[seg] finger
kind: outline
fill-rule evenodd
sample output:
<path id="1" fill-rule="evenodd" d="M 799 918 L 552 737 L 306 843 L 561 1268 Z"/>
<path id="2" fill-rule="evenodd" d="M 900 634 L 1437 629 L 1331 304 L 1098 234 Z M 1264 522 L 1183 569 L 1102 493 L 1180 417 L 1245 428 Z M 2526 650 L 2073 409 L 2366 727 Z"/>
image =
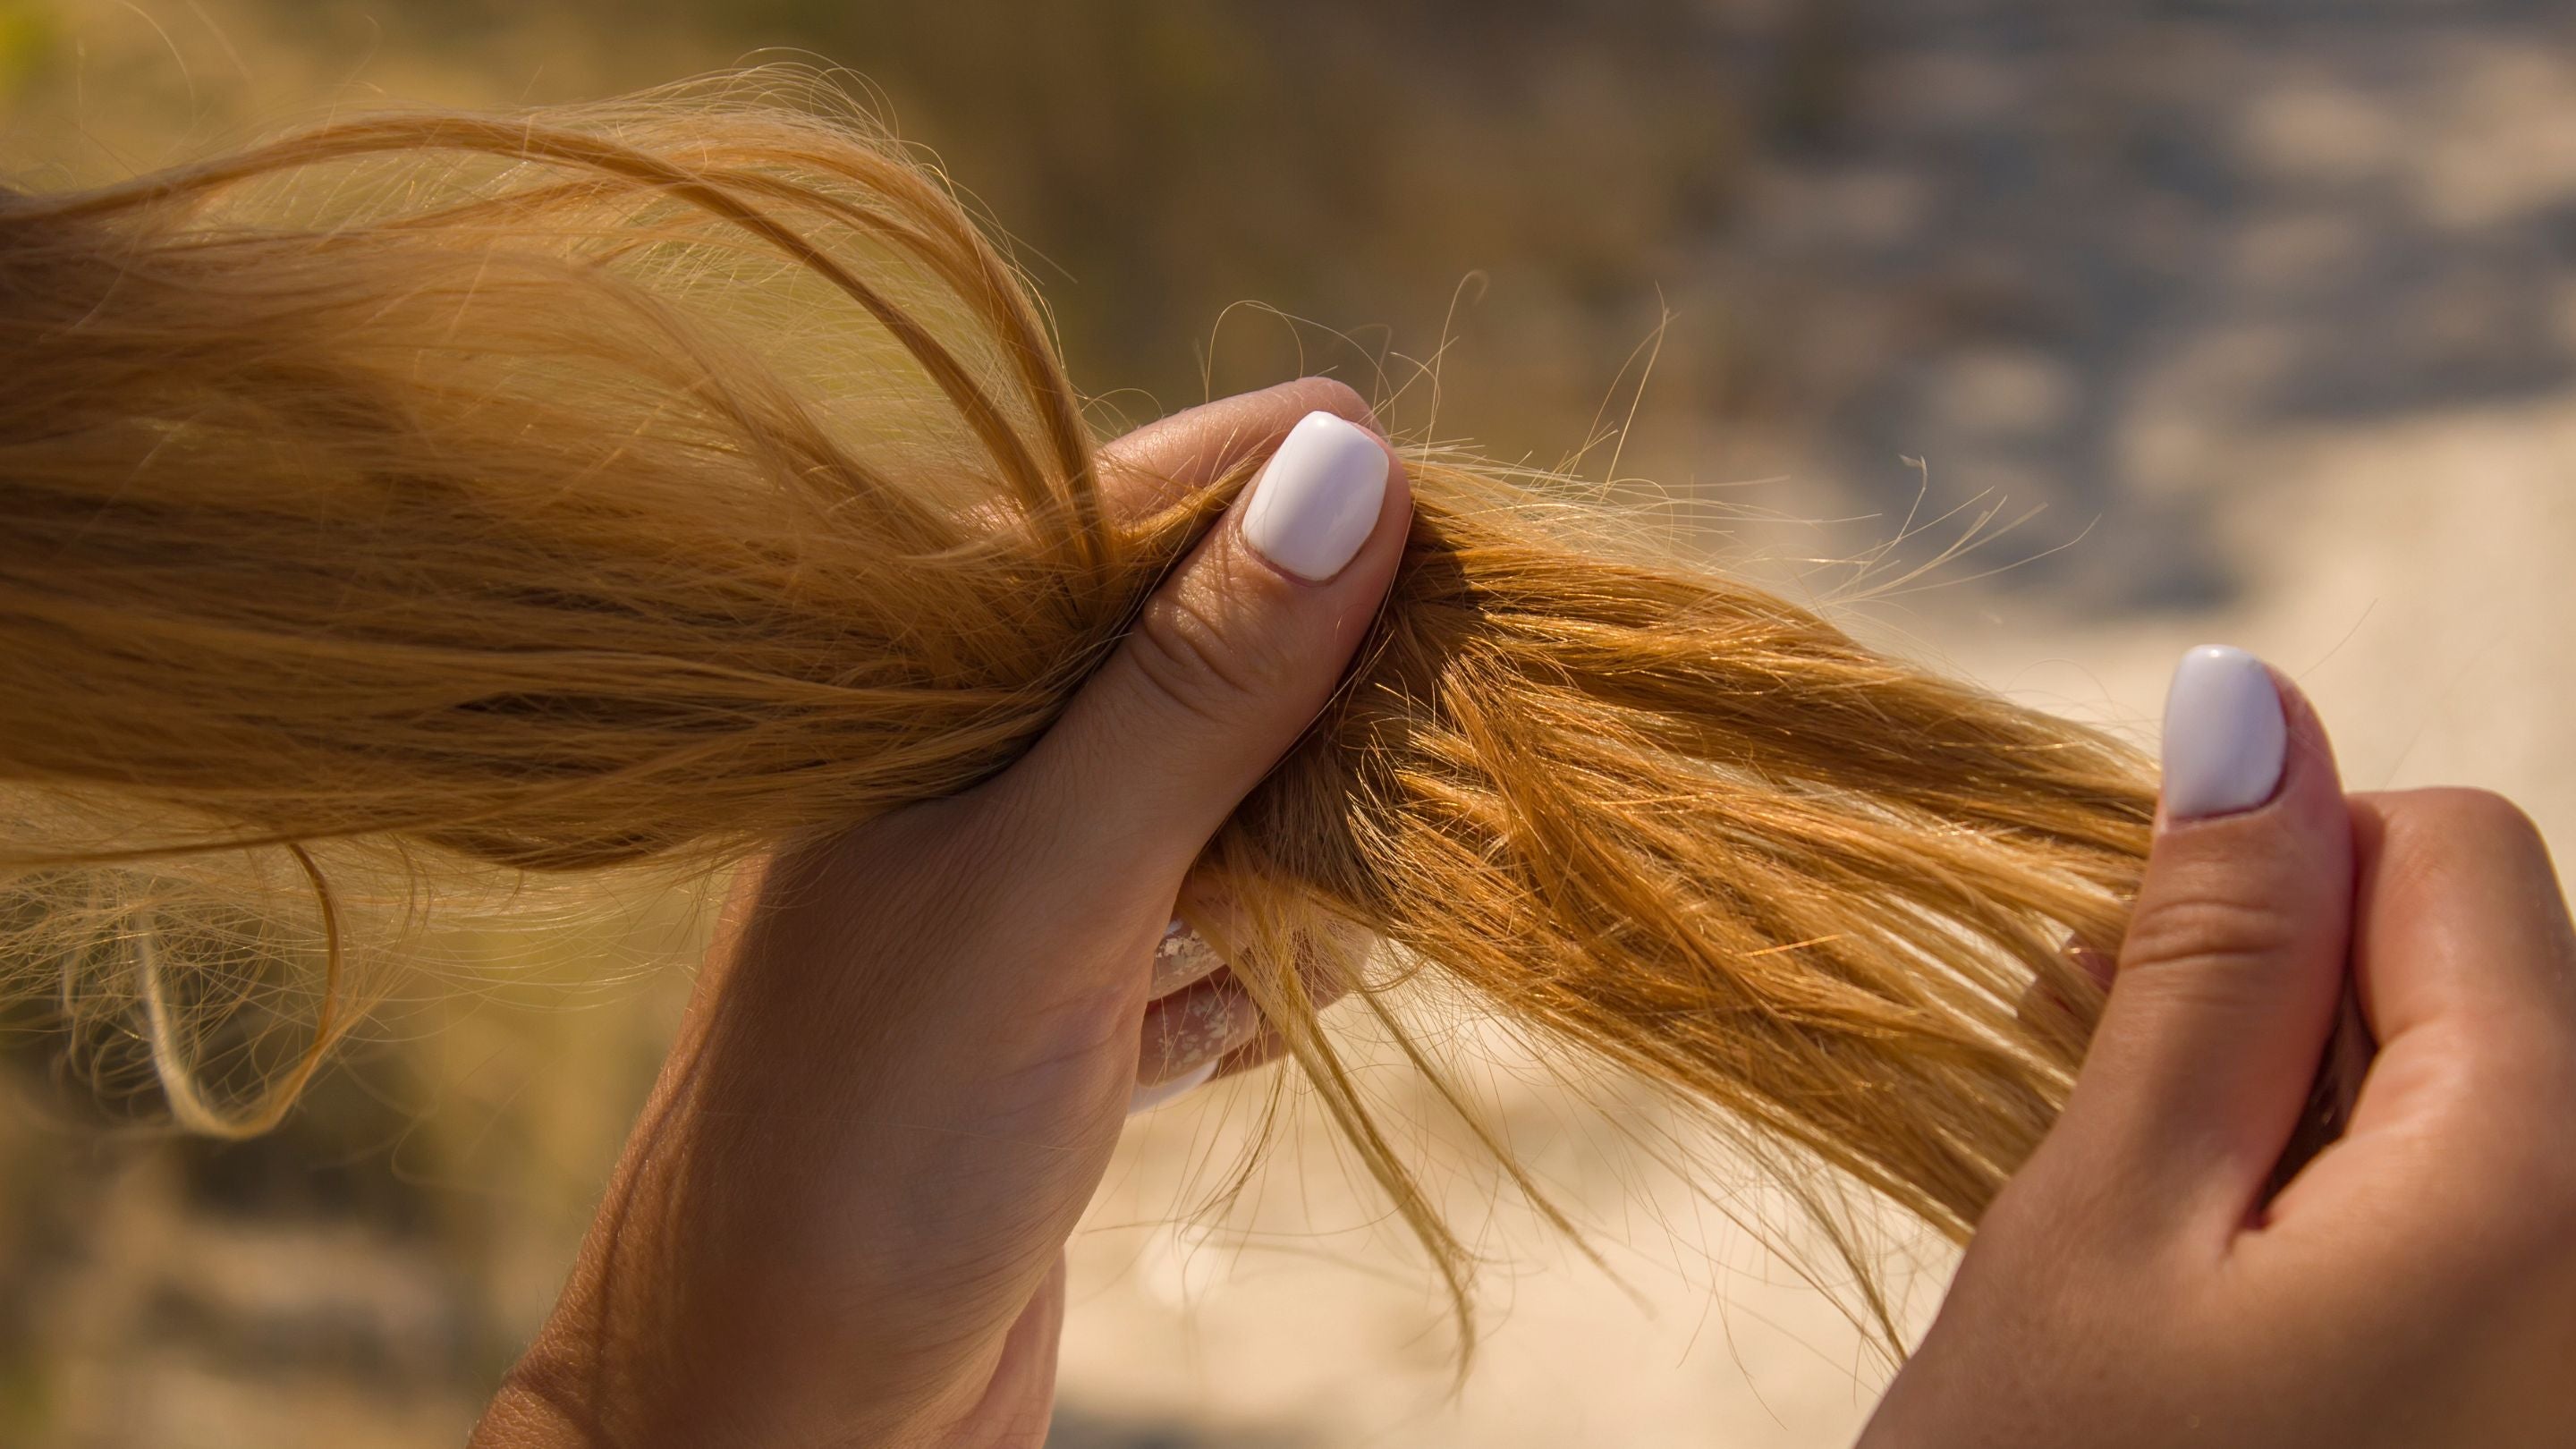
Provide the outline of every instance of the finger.
<path id="1" fill-rule="evenodd" d="M 1242 929 L 1234 898 L 1219 876 L 1203 869 L 1193 872 L 1184 884 L 1170 920 L 1156 949 L 1149 994 L 1156 999 L 1227 968 L 1227 958 L 1210 938 L 1209 931 L 1220 939 L 1237 939 Z"/>
<path id="2" fill-rule="evenodd" d="M 1220 1061 L 1210 1079 L 1220 1080 L 1261 1067 L 1290 1054 L 1286 1036 L 1265 1020 L 1257 1033 L 1246 1042 L 1228 1052 Z M 1319 1012 L 1341 1000 L 1352 989 L 1344 980 L 1324 974 L 1311 989 L 1313 1008 Z"/>
<path id="3" fill-rule="evenodd" d="M 2353 963 L 2364 1014 L 2378 1043 L 2342 1142 L 2287 1187 L 2268 1216 L 2287 1229 L 2263 1249 L 2274 1254 L 2363 1252 L 2366 1239 L 2387 1245 L 2393 1261 L 2411 1260 L 2444 1274 L 2464 1246 L 2493 1254 L 2506 1244 L 2555 1242 L 2564 1232 L 2555 1210 L 2570 1148 L 2555 1105 L 2576 1092 L 2576 932 L 2546 846 L 2530 820 L 2507 800 L 2481 790 L 2431 790 L 2357 796 L 2352 805 L 2358 867 Z M 2388 1212 L 2395 1191 L 2411 1210 Z M 2295 1232 L 2302 1223 L 2322 1223 L 2322 1233 Z"/>
<path id="4" fill-rule="evenodd" d="M 1149 996 L 1158 998 L 1226 968 L 1229 959 L 1210 938 L 1241 942 L 1256 933 L 1238 909 L 1234 895 L 1217 874 L 1201 868 L 1187 879 L 1155 951 Z M 1363 929 L 1325 916 L 1315 916 L 1296 931 L 1296 968 L 1311 1001 L 1319 1009 L 1342 996 L 1348 978 L 1364 968 L 1375 949 L 1374 938 Z"/>
<path id="5" fill-rule="evenodd" d="M 1131 1112 L 1176 1096 L 1212 1076 L 1222 1058 L 1252 1042 L 1262 1030 L 1262 1018 L 1248 993 L 1229 975 L 1219 974 L 1157 999 L 1148 1006 L 1142 1024 L 1136 1096 L 1131 1102 Z"/>
<path id="6" fill-rule="evenodd" d="M 1102 447 L 1098 458 L 1105 506 L 1112 519 L 1135 520 L 1176 502 L 1271 449 L 1302 417 L 1321 410 L 1375 431 L 1374 411 L 1358 392 L 1337 380 L 1313 376 L 1190 408 L 1121 436 Z"/>
<path id="7" fill-rule="evenodd" d="M 1201 944 L 1207 970 L 1158 974 L 1141 1032 L 1137 1091 L 1130 1107 L 1131 1113 L 1162 1103 L 1203 1082 L 1257 1067 L 1285 1053 L 1285 1039 L 1267 1023 L 1254 996 L 1212 950 Z M 1318 949 L 1301 949 L 1296 969 L 1306 1012 L 1320 1013 L 1343 998 L 1370 951 L 1365 937 L 1353 929 L 1326 926 L 1332 938 Z"/>
<path id="8" fill-rule="evenodd" d="M 1383 600 L 1404 546 L 1412 507 L 1402 467 L 1382 438 L 1327 411 L 1300 420 L 1275 449 L 1255 483 L 1148 602 L 1129 634 L 1025 759 L 994 783 L 990 803 L 1010 813 L 1014 837 L 1054 868 L 1044 873 L 1094 895 L 1127 891 L 1166 914 L 1183 875 L 1226 816 L 1296 741 L 1326 704 Z M 1098 866 L 1096 870 L 1063 871 L 1067 860 Z"/>
<path id="9" fill-rule="evenodd" d="M 2359 867 L 2353 960 L 2364 1011 L 2378 1040 L 2391 1047 L 2413 1033 L 2458 1023 L 2510 1025 L 2516 1032 L 2576 1033 L 2576 933 L 2571 933 L 2567 902 L 2544 839 L 2527 815 L 2505 798 L 2485 791 L 2445 789 L 2359 796 L 2354 806 Z"/>
<path id="10" fill-rule="evenodd" d="M 2160 1216 L 2181 1214 L 2233 1230 L 2252 1211 L 2304 1108 L 2343 986 L 2352 901 L 2352 851 L 2349 818 L 2326 736 L 2301 694 L 2243 651 L 2204 647 L 2186 655 L 2174 678 L 2166 715 L 2163 800 L 2158 831 L 2099 1029 L 2051 1147 L 2081 1173 L 2118 1175 L 2129 1185 L 2116 1196 Z"/>
<path id="11" fill-rule="evenodd" d="M 1176 915 L 1166 926 L 1156 948 L 1148 990 L 1149 998 L 1157 999 L 1178 991 L 1224 969 L 1226 962 L 1212 945 Z"/>
<path id="12" fill-rule="evenodd" d="M 2111 956 L 2071 935 L 2059 950 L 2062 974 L 2039 973 L 2024 989 L 2016 1004 L 2016 1021 L 2027 1030 L 2051 1041 L 2062 1040 L 2081 1048 L 2111 983 L 2116 963 Z"/>

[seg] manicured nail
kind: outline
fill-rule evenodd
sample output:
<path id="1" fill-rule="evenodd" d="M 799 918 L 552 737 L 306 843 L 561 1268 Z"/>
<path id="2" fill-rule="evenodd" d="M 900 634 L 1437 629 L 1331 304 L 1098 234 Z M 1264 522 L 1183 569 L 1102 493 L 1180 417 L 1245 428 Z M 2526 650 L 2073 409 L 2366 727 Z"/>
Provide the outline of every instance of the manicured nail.
<path id="1" fill-rule="evenodd" d="M 1331 413 L 1311 412 L 1291 429 L 1262 472 L 1242 516 L 1241 533 L 1258 553 L 1280 567 L 1311 582 L 1327 582 L 1345 567 L 1374 530 L 1384 495 L 1390 459 L 1376 435 Z"/>
<path id="2" fill-rule="evenodd" d="M 1174 1099 L 1203 1084 L 1213 1076 L 1219 1064 L 1219 1060 L 1211 1059 L 1179 1076 L 1153 1085 L 1139 1085 L 1133 1089 L 1128 1110 L 1130 1116 L 1149 1111 Z"/>
<path id="3" fill-rule="evenodd" d="M 1225 965 L 1224 960 L 1209 943 L 1178 916 L 1174 916 L 1167 925 L 1154 953 L 1148 1000 L 1158 999 L 1213 974 Z"/>
<path id="4" fill-rule="evenodd" d="M 2243 650 L 2224 646 L 2199 646 L 2184 654 L 2172 678 L 2164 717 L 2162 798 L 2168 820 L 2187 820 L 2251 809 L 2272 798 L 2282 777 L 2286 754 L 2286 722 L 2278 690 L 2263 662 Z"/>

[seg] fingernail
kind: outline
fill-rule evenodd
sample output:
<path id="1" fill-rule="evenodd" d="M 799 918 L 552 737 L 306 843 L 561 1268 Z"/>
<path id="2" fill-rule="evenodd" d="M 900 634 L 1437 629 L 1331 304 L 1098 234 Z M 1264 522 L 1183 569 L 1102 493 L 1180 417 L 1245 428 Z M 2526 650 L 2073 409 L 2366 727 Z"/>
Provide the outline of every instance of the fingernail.
<path id="1" fill-rule="evenodd" d="M 2183 656 L 2172 678 L 2164 717 L 2162 798 L 2168 820 L 2188 820 L 2250 809 L 2270 799 L 2281 781 L 2286 755 L 2286 722 L 2277 686 L 2261 660 L 2240 649 L 2215 645 L 2195 647 Z"/>
<path id="2" fill-rule="evenodd" d="M 1259 476 L 1241 520 L 1242 535 L 1265 559 L 1310 582 L 1327 582 L 1346 566 L 1373 531 L 1382 504 L 1390 459 L 1376 435 L 1331 413 L 1311 412 L 1291 429 Z"/>
<path id="3" fill-rule="evenodd" d="M 1149 1111 L 1174 1099 L 1203 1084 L 1213 1076 L 1219 1064 L 1218 1060 L 1211 1059 L 1179 1076 L 1163 1082 L 1149 1085 L 1140 1084 L 1132 1090 L 1128 1112 L 1130 1116 Z"/>
<path id="4" fill-rule="evenodd" d="M 1167 924 L 1154 953 L 1148 1000 L 1158 999 L 1213 974 L 1226 963 L 1207 941 L 1176 915 Z"/>

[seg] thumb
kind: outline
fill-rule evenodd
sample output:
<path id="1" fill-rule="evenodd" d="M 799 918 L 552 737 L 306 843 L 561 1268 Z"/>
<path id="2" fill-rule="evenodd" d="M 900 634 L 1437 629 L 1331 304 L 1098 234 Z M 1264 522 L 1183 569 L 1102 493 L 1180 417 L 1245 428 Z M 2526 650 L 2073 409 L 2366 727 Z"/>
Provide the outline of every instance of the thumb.
<path id="1" fill-rule="evenodd" d="M 1316 410 L 1290 428 L 1253 485 L 1148 602 L 1129 635 L 1033 749 L 1007 776 L 1046 850 L 1102 863 L 1157 892 L 1164 910 L 1188 867 L 1230 812 L 1293 745 L 1327 703 L 1386 595 L 1404 546 L 1412 509 L 1402 467 L 1380 435 L 1330 412 Z"/>
<path id="2" fill-rule="evenodd" d="M 2123 1178 L 2121 1197 L 2159 1214 L 2176 1213 L 2231 1232 L 2253 1211 L 2301 1115 L 2329 1036 L 2345 978 L 2353 898 L 2353 852 L 2349 814 L 2324 730 L 2301 694 L 2249 653 L 2207 645 L 2187 653 L 2173 676 L 2165 718 L 2163 799 L 2154 844 L 2104 1013 L 2072 1098 L 2051 1141 L 2097 1174 Z"/>

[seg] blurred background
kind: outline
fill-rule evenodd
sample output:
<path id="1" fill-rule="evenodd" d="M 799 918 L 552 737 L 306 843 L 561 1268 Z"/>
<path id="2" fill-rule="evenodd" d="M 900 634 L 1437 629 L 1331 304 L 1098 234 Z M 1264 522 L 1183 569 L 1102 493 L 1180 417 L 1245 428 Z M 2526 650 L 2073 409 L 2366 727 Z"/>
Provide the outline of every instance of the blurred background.
<path id="1" fill-rule="evenodd" d="M 2515 794 L 2564 850 L 2576 835 L 2576 35 L 2565 5 L 2505 0 L 2049 3 L 2031 0 L 1332 0 L 1256 3 L 691 0 L 0 0 L 0 159 L 21 188 L 129 175 L 339 104 L 582 99 L 764 58 L 836 66 L 1006 229 L 1055 309 L 1078 380 L 1131 421 L 1305 370 L 1331 370 L 1385 401 L 1394 425 L 1671 499 L 1675 527 L 1895 649 L 2148 740 L 2170 659 L 2210 638 L 2251 646 L 2299 676 L 2324 710 L 2356 788 L 2460 781 Z M 273 1137 L 231 1147 L 177 1140 L 96 1108 L 42 1033 L 9 1037 L 0 1073 L 0 1445 L 452 1446 L 548 1304 L 677 1010 L 691 917 L 658 902 L 626 934 L 517 964 L 465 997 L 401 1006 Z M 1461 1023 L 1504 1130 L 1591 1229 L 1607 1270 L 1564 1248 L 1462 1160 L 1439 1180 L 1488 1253 L 1484 1355 L 1456 1395 L 1435 1280 L 1296 1101 L 1243 1193 L 1212 1208 L 1261 1087 L 1214 1092 L 1135 1126 L 1076 1252 L 1057 1444 L 1085 1449 L 1426 1445 L 1803 1445 L 1845 1442 L 1887 1375 L 1829 1303 L 1728 1220 L 1785 1221 L 1755 1185 L 1669 1141 L 1649 1105 L 1580 1105 Z M 1918 1319 L 1938 1297 L 1946 1255 L 1897 1226 L 1885 1242 Z M 1920 580 L 1870 593 L 1991 516 L 1981 544 Z"/>

